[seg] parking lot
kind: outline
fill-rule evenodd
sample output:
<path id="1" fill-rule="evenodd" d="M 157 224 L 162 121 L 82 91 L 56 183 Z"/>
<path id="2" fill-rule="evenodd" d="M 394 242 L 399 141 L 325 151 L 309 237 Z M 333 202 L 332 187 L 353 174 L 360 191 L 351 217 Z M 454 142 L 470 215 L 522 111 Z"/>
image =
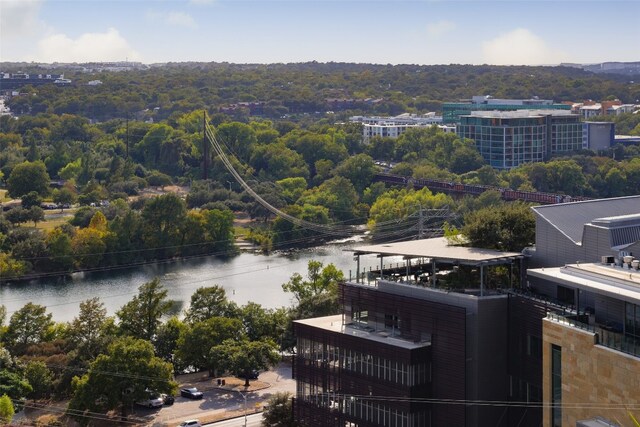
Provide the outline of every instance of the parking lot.
<path id="1" fill-rule="evenodd" d="M 224 377 L 225 385 L 218 386 L 216 378 L 209 378 L 204 375 L 192 374 L 188 376 L 177 378 L 181 388 L 194 386 L 203 392 L 203 399 L 193 400 L 177 395 L 173 405 L 154 409 L 136 407 L 135 412 L 137 416 L 148 420 L 147 425 L 157 427 L 176 426 L 182 421 L 189 419 L 198 419 L 203 423 L 211 422 L 244 414 L 246 397 L 246 413 L 259 412 L 270 396 L 278 392 L 286 392 L 295 393 L 295 382 L 291 377 L 291 366 L 287 364 L 281 364 L 277 368 L 260 374 L 258 379 L 251 381 L 249 389 L 245 393 L 244 381 L 233 377 Z"/>

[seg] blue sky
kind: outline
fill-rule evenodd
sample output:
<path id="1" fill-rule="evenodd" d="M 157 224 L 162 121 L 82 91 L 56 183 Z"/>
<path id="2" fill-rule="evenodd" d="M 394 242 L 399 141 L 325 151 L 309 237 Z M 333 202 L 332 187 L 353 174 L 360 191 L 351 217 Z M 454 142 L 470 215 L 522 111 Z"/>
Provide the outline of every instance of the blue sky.
<path id="1" fill-rule="evenodd" d="M 498 1 L 468 0 L 109 0 L 0 0 L 0 61 L 70 62 L 135 60 L 147 63 L 193 61 L 248 63 L 327 61 L 389 64 L 554 64 L 566 62 L 640 61 L 640 0 L 504 0 Z"/>

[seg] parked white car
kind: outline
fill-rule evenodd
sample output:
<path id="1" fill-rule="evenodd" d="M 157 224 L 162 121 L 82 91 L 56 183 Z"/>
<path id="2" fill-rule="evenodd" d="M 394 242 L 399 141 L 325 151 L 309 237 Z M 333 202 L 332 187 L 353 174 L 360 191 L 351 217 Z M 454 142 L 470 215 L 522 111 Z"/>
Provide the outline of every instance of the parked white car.
<path id="1" fill-rule="evenodd" d="M 137 401 L 136 404 L 142 406 L 148 407 L 149 408 L 162 407 L 164 403 L 162 397 L 155 395 L 151 396 L 149 396 L 149 398 L 145 400 Z"/>
<path id="2" fill-rule="evenodd" d="M 186 420 L 179 424 L 179 427 L 202 427 L 202 424 L 197 420 Z"/>

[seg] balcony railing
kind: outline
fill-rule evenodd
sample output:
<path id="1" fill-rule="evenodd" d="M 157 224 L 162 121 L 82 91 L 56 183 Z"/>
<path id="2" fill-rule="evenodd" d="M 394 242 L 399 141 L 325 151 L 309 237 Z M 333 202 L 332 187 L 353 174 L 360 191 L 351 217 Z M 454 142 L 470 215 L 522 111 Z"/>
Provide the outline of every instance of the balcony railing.
<path id="1" fill-rule="evenodd" d="M 571 316 L 566 316 L 548 311 L 546 319 L 572 327 L 590 332 L 596 334 L 596 344 L 638 357 L 640 357 L 640 339 L 628 336 L 622 333 L 610 331 L 601 326 L 591 325 L 577 320 Z"/>

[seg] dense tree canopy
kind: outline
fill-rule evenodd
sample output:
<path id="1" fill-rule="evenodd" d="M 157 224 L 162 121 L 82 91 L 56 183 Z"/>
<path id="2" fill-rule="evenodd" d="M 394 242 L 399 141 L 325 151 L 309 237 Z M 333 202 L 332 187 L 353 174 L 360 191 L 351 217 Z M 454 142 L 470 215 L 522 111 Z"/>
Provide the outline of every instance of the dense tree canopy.
<path id="1" fill-rule="evenodd" d="M 69 406 L 72 416 L 77 414 L 79 421 L 83 420 L 82 414 L 86 411 L 95 412 L 105 412 L 111 409 L 120 409 L 123 413 L 132 406 L 133 402 L 146 398 L 149 389 L 162 393 L 173 394 L 178 387 L 173 380 L 173 370 L 171 364 L 166 362 L 155 356 L 153 347 L 150 342 L 130 337 L 126 337 L 116 341 L 110 345 L 107 353 L 99 355 L 90 365 L 88 372 L 81 377 L 75 377 L 73 381 L 74 393 Z"/>
<path id="2" fill-rule="evenodd" d="M 41 196 L 46 196 L 49 191 L 49 183 L 50 179 L 47 173 L 45 166 L 42 162 L 25 162 L 15 166 L 12 171 L 7 181 L 7 186 L 10 196 L 18 198 L 31 192 L 35 192 Z"/>

